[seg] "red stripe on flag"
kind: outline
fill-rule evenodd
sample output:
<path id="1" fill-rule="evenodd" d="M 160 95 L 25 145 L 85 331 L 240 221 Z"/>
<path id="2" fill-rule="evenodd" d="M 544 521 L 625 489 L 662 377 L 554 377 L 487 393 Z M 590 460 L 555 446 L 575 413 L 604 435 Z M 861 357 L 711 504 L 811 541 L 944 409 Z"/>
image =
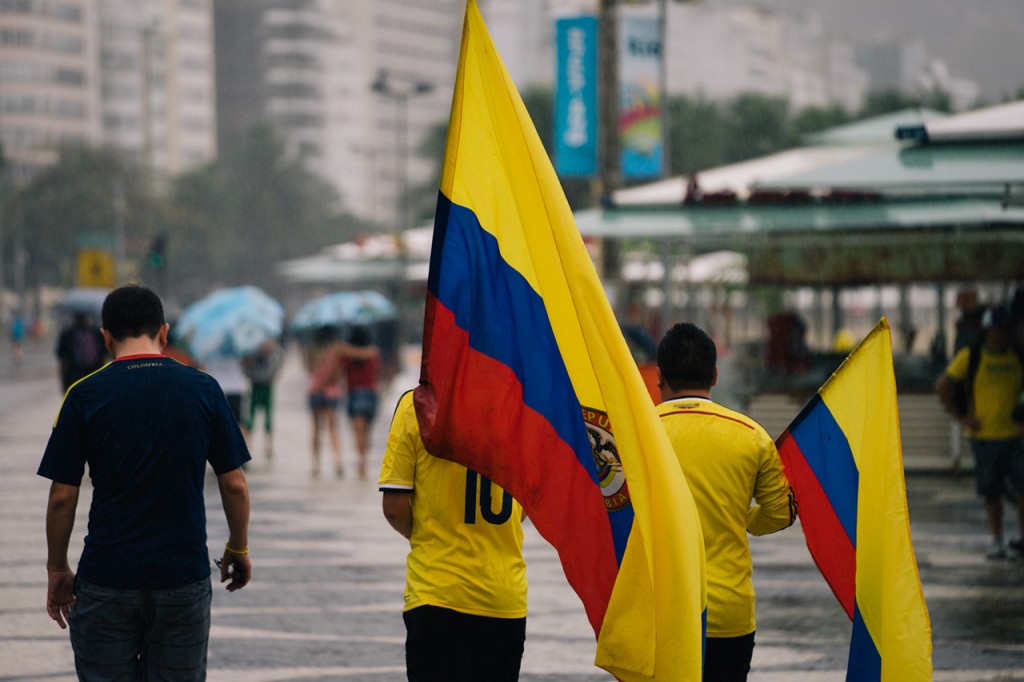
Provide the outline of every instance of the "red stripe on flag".
<path id="1" fill-rule="evenodd" d="M 574 451 L 560 438 L 546 419 L 523 403 L 521 383 L 509 367 L 469 347 L 469 333 L 459 327 L 453 314 L 428 292 L 425 321 L 424 362 L 421 371 L 421 386 L 415 390 L 415 403 L 423 440 L 431 454 L 444 457 L 458 451 L 459 460 L 475 471 L 501 484 L 520 503 L 536 528 L 557 549 L 567 578 L 582 600 L 595 633 L 599 634 L 618 569 L 608 515 L 600 489 L 581 465 Z"/>
<path id="2" fill-rule="evenodd" d="M 779 438 L 778 449 L 785 467 L 785 472 L 794 490 L 799 512 L 799 516 L 808 548 L 820 571 L 849 617 L 853 618 L 855 597 L 856 551 L 817 478 L 808 464 L 796 441 L 788 430 Z"/>

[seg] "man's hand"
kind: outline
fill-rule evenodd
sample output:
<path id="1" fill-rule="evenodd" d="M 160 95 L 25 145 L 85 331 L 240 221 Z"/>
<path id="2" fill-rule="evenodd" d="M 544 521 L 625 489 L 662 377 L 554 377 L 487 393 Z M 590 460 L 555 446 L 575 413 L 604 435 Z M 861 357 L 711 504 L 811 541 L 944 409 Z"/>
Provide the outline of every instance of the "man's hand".
<path id="1" fill-rule="evenodd" d="M 48 571 L 47 612 L 52 619 L 63 629 L 67 628 L 66 622 L 75 599 L 73 591 L 75 575 L 69 568 L 64 570 L 54 571 Z"/>
<path id="2" fill-rule="evenodd" d="M 242 588 L 251 580 L 252 574 L 251 562 L 248 555 L 238 555 L 226 549 L 218 565 L 220 569 L 220 582 L 232 581 L 225 588 L 232 593 Z"/>
<path id="3" fill-rule="evenodd" d="M 982 424 L 981 420 L 977 417 L 973 415 L 968 415 L 957 418 L 956 421 L 966 430 L 977 432 L 981 428 Z"/>

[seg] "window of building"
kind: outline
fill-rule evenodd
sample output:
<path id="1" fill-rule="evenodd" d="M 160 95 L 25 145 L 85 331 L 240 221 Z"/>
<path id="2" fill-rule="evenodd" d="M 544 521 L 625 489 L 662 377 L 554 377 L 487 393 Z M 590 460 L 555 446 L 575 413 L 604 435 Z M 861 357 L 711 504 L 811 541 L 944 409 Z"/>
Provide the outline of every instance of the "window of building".
<path id="1" fill-rule="evenodd" d="M 31 0 L 0 0 L 0 13 L 32 13 L 32 4 Z"/>
<path id="2" fill-rule="evenodd" d="M 76 35 L 57 34 L 50 37 L 48 41 L 49 45 L 54 49 L 59 52 L 67 54 L 80 54 L 84 53 L 84 40 Z"/>
<path id="3" fill-rule="evenodd" d="M 0 111 L 7 113 L 36 113 L 38 110 L 38 103 L 35 97 L 31 95 L 22 95 L 10 94 L 4 95 L 0 94 Z"/>
<path id="4" fill-rule="evenodd" d="M 13 47 L 23 47 L 33 45 L 33 36 L 32 32 L 26 30 L 4 29 L 0 31 L 0 44 Z"/>
<path id="5" fill-rule="evenodd" d="M 62 68 L 58 68 L 56 71 L 55 80 L 57 83 L 69 85 L 83 85 L 85 81 L 84 71 L 78 69 Z"/>
<path id="6" fill-rule="evenodd" d="M 80 4 L 61 2 L 57 2 L 53 8 L 53 15 L 62 20 L 78 22 L 82 20 L 82 10 Z"/>
<path id="7" fill-rule="evenodd" d="M 56 110 L 57 117 L 68 119 L 80 120 L 86 118 L 86 108 L 83 102 L 77 100 L 67 99 L 61 99 L 57 101 Z"/>
<path id="8" fill-rule="evenodd" d="M 10 61 L 0 61 L 0 81 L 19 82 L 43 81 L 46 74 L 46 70 L 36 64 L 28 62 Z"/>

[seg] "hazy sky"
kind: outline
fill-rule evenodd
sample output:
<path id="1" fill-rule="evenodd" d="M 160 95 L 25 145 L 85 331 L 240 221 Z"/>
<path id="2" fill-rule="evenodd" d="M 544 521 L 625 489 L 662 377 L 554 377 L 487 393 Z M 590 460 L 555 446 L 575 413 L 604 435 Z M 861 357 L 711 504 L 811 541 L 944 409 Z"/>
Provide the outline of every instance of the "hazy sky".
<path id="1" fill-rule="evenodd" d="M 1000 101 L 1004 95 L 1014 95 L 1024 84 L 1024 0 L 755 0 L 704 0 L 708 3 L 738 5 L 757 4 L 764 7 L 788 10 L 815 10 L 821 14 L 830 33 L 848 42 L 854 42 L 877 34 L 900 37 L 918 37 L 923 41 L 929 53 L 944 60 L 954 76 L 968 78 L 979 84 L 981 97 L 991 103 Z"/>

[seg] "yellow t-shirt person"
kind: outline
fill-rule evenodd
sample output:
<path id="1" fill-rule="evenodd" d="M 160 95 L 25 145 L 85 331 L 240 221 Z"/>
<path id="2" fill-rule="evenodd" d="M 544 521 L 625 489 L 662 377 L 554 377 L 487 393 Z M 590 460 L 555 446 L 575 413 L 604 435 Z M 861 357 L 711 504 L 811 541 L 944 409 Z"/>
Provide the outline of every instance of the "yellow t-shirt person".
<path id="1" fill-rule="evenodd" d="M 459 464 L 430 455 L 423 445 L 413 405 L 413 395 L 410 391 L 401 396 L 392 421 L 379 481 L 380 491 L 409 491 L 413 522 L 408 559 L 404 612 L 427 604 L 468 614 L 496 618 L 524 618 L 527 614 L 527 592 L 526 569 L 522 554 L 522 508 L 510 495 L 487 479 Z"/>
<path id="2" fill-rule="evenodd" d="M 702 397 L 681 397 L 658 404 L 657 410 L 678 458 L 696 505 L 705 540 L 707 589 L 707 636 L 719 638 L 740 637 L 755 632 L 755 593 L 752 580 L 752 561 L 746 534 L 763 535 L 789 527 L 796 518 L 790 486 L 774 443 L 761 426 L 747 416 Z"/>
<path id="3" fill-rule="evenodd" d="M 980 422 L 980 429 L 969 433 L 971 438 L 979 440 L 1005 440 L 1020 436 L 1019 426 L 1012 420 L 1012 410 L 1017 404 L 1022 391 L 1022 368 L 1020 358 L 1012 348 L 996 353 L 983 345 L 980 350 L 980 357 L 973 385 L 973 414 Z M 966 346 L 956 354 L 945 371 L 946 375 L 957 381 L 965 381 L 968 373 L 970 348 Z"/>

